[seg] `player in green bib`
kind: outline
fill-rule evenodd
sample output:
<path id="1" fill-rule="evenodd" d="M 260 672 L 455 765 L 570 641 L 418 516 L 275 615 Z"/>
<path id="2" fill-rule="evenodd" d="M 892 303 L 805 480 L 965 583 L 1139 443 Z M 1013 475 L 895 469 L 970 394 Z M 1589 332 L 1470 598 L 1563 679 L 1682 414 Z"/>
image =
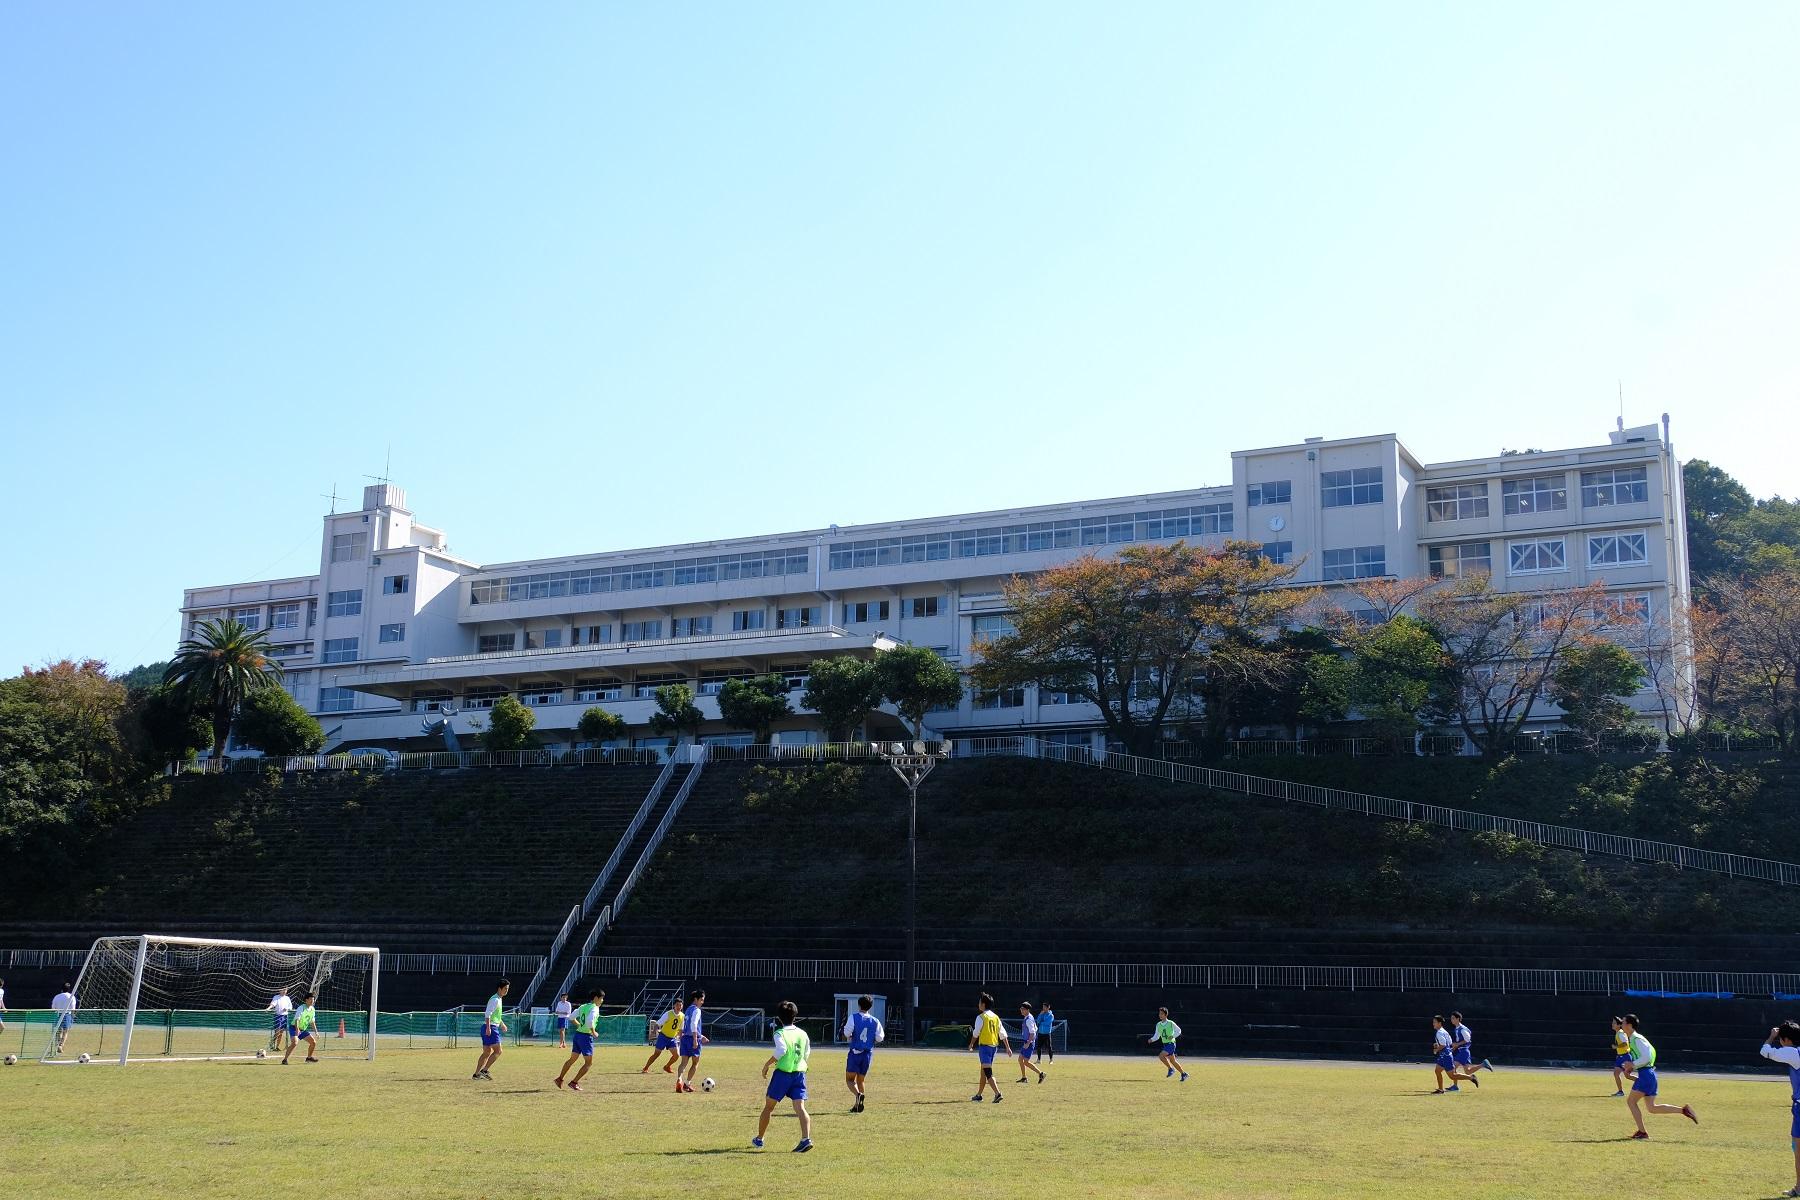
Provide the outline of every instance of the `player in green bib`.
<path id="1" fill-rule="evenodd" d="M 304 1040 L 308 1047 L 304 1061 L 311 1063 L 320 1061 L 316 1056 L 318 1047 L 317 1038 L 317 1019 L 314 993 L 308 992 L 303 996 L 290 1024 L 290 1040 L 280 1064 L 286 1065 L 294 1049 Z"/>
<path id="2" fill-rule="evenodd" d="M 578 1058 L 583 1060 L 582 1065 L 568 1085 L 569 1091 L 582 1092 L 580 1081 L 591 1069 L 601 1007 L 605 994 L 596 988 L 591 993 L 590 1001 L 575 1009 L 572 1015 L 573 1029 L 570 1053 L 554 1082 L 558 1088 L 563 1088 L 565 1075 Z"/>
<path id="3" fill-rule="evenodd" d="M 810 1117 L 805 1107 L 807 1067 L 811 1040 L 797 1025 L 797 1007 L 792 1001 L 784 1001 L 777 1008 L 778 1025 L 773 1040 L 773 1052 L 763 1067 L 763 1075 L 769 1083 L 757 1134 L 751 1143 L 760 1150 L 773 1112 L 781 1099 L 791 1099 L 803 1135 L 793 1151 L 801 1154 L 810 1151 L 813 1145 L 810 1135 Z"/>
<path id="4" fill-rule="evenodd" d="M 1179 1072 L 1181 1082 L 1186 1082 L 1189 1076 L 1176 1057 L 1177 1041 L 1181 1032 L 1180 1027 L 1170 1019 L 1169 1011 L 1166 1007 L 1158 1008 L 1158 1022 L 1148 1042 L 1160 1046 L 1159 1059 L 1167 1068 L 1166 1078 L 1173 1077 Z"/>

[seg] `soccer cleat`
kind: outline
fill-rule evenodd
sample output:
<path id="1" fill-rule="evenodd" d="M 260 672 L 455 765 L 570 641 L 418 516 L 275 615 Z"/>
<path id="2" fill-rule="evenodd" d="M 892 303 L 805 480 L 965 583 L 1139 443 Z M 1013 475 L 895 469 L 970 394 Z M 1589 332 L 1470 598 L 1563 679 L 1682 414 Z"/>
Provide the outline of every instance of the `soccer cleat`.
<path id="1" fill-rule="evenodd" d="M 674 1067 L 671 1063 L 671 1065 L 666 1065 L 663 1069 L 664 1073 L 674 1073 Z"/>
<path id="2" fill-rule="evenodd" d="M 1460 1090 L 1458 1085 L 1453 1084 L 1444 1090 L 1448 1093 L 1456 1093 Z"/>
<path id="3" fill-rule="evenodd" d="M 579 1083 L 571 1082 L 568 1086 L 568 1090 L 572 1092 L 581 1092 L 584 1090 Z"/>
<path id="4" fill-rule="evenodd" d="M 1190 1075 L 1186 1072 L 1182 1072 L 1180 1076 L 1180 1082 L 1186 1082 Z"/>
<path id="5" fill-rule="evenodd" d="M 1481 1066 L 1491 1072 L 1495 1069 L 1490 1060 L 1484 1058 L 1482 1061 Z"/>
<path id="6" fill-rule="evenodd" d="M 1022 1084 L 1028 1082 L 1027 1077 L 1022 1074 L 1015 1082 Z"/>
<path id="7" fill-rule="evenodd" d="M 809 1137 L 801 1140 L 795 1147 L 793 1152 L 798 1153 L 804 1153 L 810 1151 L 813 1147 L 813 1143 Z"/>
<path id="8" fill-rule="evenodd" d="M 1640 1130 L 1633 1133 L 1630 1140 L 1648 1140 L 1649 1136 L 1646 1131 Z"/>
<path id="9" fill-rule="evenodd" d="M 1001 1093 L 996 1092 L 993 1098 L 993 1103 L 999 1103 L 1003 1098 Z"/>
<path id="10" fill-rule="evenodd" d="M 1037 1083 L 1041 1084 L 1045 1081 L 1046 1075 L 1045 1073 L 1039 1072 L 1037 1079 Z"/>
<path id="11" fill-rule="evenodd" d="M 322 1060 L 316 1057 L 308 1056 L 303 1060 L 308 1063 L 316 1063 Z"/>
<path id="12" fill-rule="evenodd" d="M 1623 1098 L 1625 1095 L 1625 1091 L 1619 1090 L 1612 1094 L 1612 1098 Z"/>
<path id="13" fill-rule="evenodd" d="M 1174 1076 L 1176 1072 L 1172 1067 L 1167 1070 L 1165 1078 L 1170 1078 Z"/>
<path id="14" fill-rule="evenodd" d="M 1477 1074 L 1471 1073 L 1468 1080 L 1477 1088 L 1481 1086 Z"/>
<path id="15" fill-rule="evenodd" d="M 640 1069 L 640 1074 L 647 1074 L 650 1068 L 647 1066 Z"/>
<path id="16" fill-rule="evenodd" d="M 756 1148 L 761 1149 L 764 1145 L 764 1139 L 760 1135 L 752 1138 L 752 1145 Z"/>
<path id="17" fill-rule="evenodd" d="M 560 1089 L 564 1086 L 564 1078 L 560 1076 L 553 1080 L 554 1086 Z"/>
<path id="18" fill-rule="evenodd" d="M 979 1093 L 970 1097 L 970 1101 L 979 1103 L 983 1101 L 983 1095 Z"/>
<path id="19" fill-rule="evenodd" d="M 1693 1109 L 1691 1105 L 1684 1105 L 1681 1110 L 1681 1114 L 1689 1119 L 1697 1125 L 1699 1121 L 1696 1113 Z"/>

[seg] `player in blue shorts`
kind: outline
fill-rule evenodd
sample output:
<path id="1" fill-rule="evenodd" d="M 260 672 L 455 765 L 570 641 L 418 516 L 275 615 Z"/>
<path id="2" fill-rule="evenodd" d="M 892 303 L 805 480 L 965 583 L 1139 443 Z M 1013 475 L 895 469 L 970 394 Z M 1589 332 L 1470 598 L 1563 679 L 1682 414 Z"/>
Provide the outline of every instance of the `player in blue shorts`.
<path id="1" fill-rule="evenodd" d="M 866 1097 L 866 1078 L 872 1064 L 873 1047 L 885 1040 L 885 1031 L 881 1022 L 872 1015 L 873 998 L 866 994 L 859 997 L 857 1003 L 858 1012 L 849 1014 L 841 1033 L 849 1044 L 846 1062 L 846 1083 L 854 1098 L 852 1113 L 864 1112 Z"/>
<path id="2" fill-rule="evenodd" d="M 1479 1070 L 1486 1069 L 1491 1072 L 1495 1069 L 1486 1058 L 1477 1064 L 1472 1058 L 1472 1030 L 1463 1022 L 1462 1014 L 1453 1011 L 1450 1015 L 1450 1030 L 1452 1037 L 1452 1050 L 1455 1063 L 1471 1077 Z"/>
<path id="3" fill-rule="evenodd" d="M 677 1065 L 679 1049 L 679 1037 L 684 1018 L 678 995 L 674 1004 L 656 1021 L 653 1050 L 639 1073 L 648 1073 L 662 1054 L 667 1051 L 669 1056 L 663 1072 L 673 1074 Z"/>
<path id="4" fill-rule="evenodd" d="M 1614 1098 L 1624 1098 L 1626 1094 L 1622 1086 L 1623 1082 L 1631 1077 L 1631 1068 L 1632 1058 L 1629 1035 L 1624 1031 L 1624 1018 L 1616 1015 L 1612 1020 L 1613 1051 L 1615 1062 L 1612 1074 L 1615 1084 Z"/>
<path id="5" fill-rule="evenodd" d="M 1479 1082 L 1473 1075 L 1458 1070 L 1453 1051 L 1453 1039 L 1445 1024 L 1445 1017 L 1435 1014 L 1432 1019 L 1433 1033 L 1432 1051 L 1437 1087 L 1433 1095 L 1460 1092 L 1456 1081 L 1469 1080 L 1479 1087 Z M 1449 1088 L 1444 1087 L 1446 1075 L 1451 1081 Z"/>
<path id="6" fill-rule="evenodd" d="M 997 1053 L 1003 1051 L 1010 1057 L 1010 1045 L 999 1017 L 993 1010 L 994 999 L 990 994 L 983 992 L 978 997 L 978 1014 L 972 1026 L 969 1049 L 977 1052 L 979 1061 L 978 1092 L 969 1099 L 975 1102 L 982 1102 L 987 1087 L 992 1087 L 994 1094 L 993 1103 L 999 1103 L 1003 1098 L 993 1074 L 993 1066 Z"/>
<path id="7" fill-rule="evenodd" d="M 694 1091 L 692 1080 L 697 1071 L 702 1048 L 709 1040 L 703 1035 L 702 1024 L 706 994 L 703 989 L 694 989 L 689 996 L 689 1004 L 684 1013 L 679 1040 L 679 1060 L 677 1067 L 675 1084 L 677 1093 L 690 1093 Z"/>
<path id="8" fill-rule="evenodd" d="M 568 993 L 560 993 L 553 1007 L 554 1024 L 557 1048 L 565 1048 L 567 1044 L 567 1034 L 573 1009 Z"/>
<path id="9" fill-rule="evenodd" d="M 579 1058 L 584 1061 L 574 1077 L 568 1084 L 569 1091 L 582 1092 L 580 1082 L 591 1069 L 594 1050 L 594 1040 L 598 1033 L 597 1024 L 605 994 L 596 988 L 591 994 L 591 1000 L 572 1012 L 573 1032 L 569 1055 L 553 1083 L 562 1089 L 567 1071 Z"/>
<path id="10" fill-rule="evenodd" d="M 1760 1049 L 1761 1056 L 1788 1068 L 1792 1104 L 1791 1109 L 1790 1139 L 1794 1157 L 1796 1185 L 1784 1194 L 1790 1197 L 1800 1197 L 1800 1023 L 1788 1019 L 1771 1030 L 1766 1043 Z"/>
<path id="11" fill-rule="evenodd" d="M 1019 1007 L 1021 1026 L 1021 1045 L 1018 1051 L 1021 1074 L 1017 1082 L 1024 1083 L 1028 1080 L 1025 1072 L 1027 1068 L 1037 1073 L 1037 1082 L 1042 1083 L 1045 1077 L 1045 1072 L 1030 1060 L 1039 1052 L 1039 1037 L 1036 1019 L 1033 1015 L 1030 1002 L 1022 1002 Z"/>
<path id="12" fill-rule="evenodd" d="M 287 1039 L 291 1016 L 294 1010 L 293 1002 L 285 986 L 275 994 L 264 1010 L 273 1013 L 273 1026 L 269 1050 L 274 1051 L 283 1049 L 283 1042 Z"/>
<path id="13" fill-rule="evenodd" d="M 510 980 L 500 979 L 485 1008 L 481 1034 L 481 1048 L 477 1067 L 471 1078 L 482 1080 L 492 1080 L 489 1070 L 502 1053 L 501 1039 L 508 1030 L 503 1018 L 504 1000 L 510 989 Z"/>
<path id="14" fill-rule="evenodd" d="M 792 1001 L 783 1001 L 777 1008 L 778 1026 L 773 1039 L 774 1051 L 763 1066 L 762 1074 L 769 1082 L 757 1134 L 751 1143 L 758 1149 L 763 1148 L 765 1135 L 774 1109 L 782 1099 L 790 1100 L 800 1124 L 802 1137 L 793 1152 L 805 1153 L 813 1148 L 810 1132 L 810 1117 L 805 1106 L 807 1096 L 806 1075 L 810 1045 L 808 1035 L 797 1026 L 797 1007 Z"/>
<path id="15" fill-rule="evenodd" d="M 1655 1068 L 1656 1058 L 1655 1048 L 1639 1031 L 1639 1019 L 1636 1014 L 1627 1014 L 1624 1019 L 1624 1028 L 1629 1037 L 1634 1072 L 1633 1088 L 1627 1099 L 1636 1127 L 1632 1140 L 1647 1140 L 1649 1136 L 1644 1126 L 1642 1109 L 1658 1115 L 1683 1115 L 1698 1125 L 1698 1117 L 1692 1107 L 1687 1105 L 1679 1106 L 1658 1102 L 1659 1082 Z"/>
<path id="16" fill-rule="evenodd" d="M 1190 1076 L 1177 1059 L 1177 1041 L 1181 1032 L 1180 1027 L 1171 1019 L 1167 1007 L 1158 1007 L 1158 1021 L 1148 1043 L 1160 1046 L 1159 1059 L 1167 1068 L 1165 1079 L 1180 1074 L 1180 1082 L 1185 1083 Z"/>

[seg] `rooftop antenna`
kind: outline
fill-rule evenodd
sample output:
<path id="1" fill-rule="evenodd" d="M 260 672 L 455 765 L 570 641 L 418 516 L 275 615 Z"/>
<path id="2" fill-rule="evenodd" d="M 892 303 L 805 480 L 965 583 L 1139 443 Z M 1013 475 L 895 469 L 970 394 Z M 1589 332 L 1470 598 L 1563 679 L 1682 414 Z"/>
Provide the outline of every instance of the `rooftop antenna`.
<path id="1" fill-rule="evenodd" d="M 1619 414 L 1617 418 L 1617 429 L 1622 432 L 1624 430 L 1623 415 L 1624 409 L 1622 387 L 1622 378 L 1618 382 Z"/>
<path id="2" fill-rule="evenodd" d="M 348 498 L 338 496 L 335 491 L 335 483 L 332 483 L 331 492 L 327 494 L 320 494 L 321 498 L 327 498 L 331 504 L 330 514 L 335 514 L 335 505 L 339 500 Z"/>
<path id="3" fill-rule="evenodd" d="M 390 482 L 391 456 L 391 443 L 384 454 L 384 469 L 382 474 L 378 476 L 365 474 L 364 477 L 376 482 L 385 486 Z"/>

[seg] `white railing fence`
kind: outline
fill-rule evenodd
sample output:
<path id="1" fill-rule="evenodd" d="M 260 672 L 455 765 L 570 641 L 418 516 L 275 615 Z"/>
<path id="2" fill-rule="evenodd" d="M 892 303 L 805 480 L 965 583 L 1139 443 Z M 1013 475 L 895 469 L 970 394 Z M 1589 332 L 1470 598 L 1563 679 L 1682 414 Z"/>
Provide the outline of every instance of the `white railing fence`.
<path id="1" fill-rule="evenodd" d="M 400 973 L 502 976 L 527 973 L 539 969 L 544 960 L 537 955 L 383 952 L 380 964 L 381 973 Z M 80 966 L 88 956 L 89 950 L 0 949 L 0 966 L 21 969 Z"/>

